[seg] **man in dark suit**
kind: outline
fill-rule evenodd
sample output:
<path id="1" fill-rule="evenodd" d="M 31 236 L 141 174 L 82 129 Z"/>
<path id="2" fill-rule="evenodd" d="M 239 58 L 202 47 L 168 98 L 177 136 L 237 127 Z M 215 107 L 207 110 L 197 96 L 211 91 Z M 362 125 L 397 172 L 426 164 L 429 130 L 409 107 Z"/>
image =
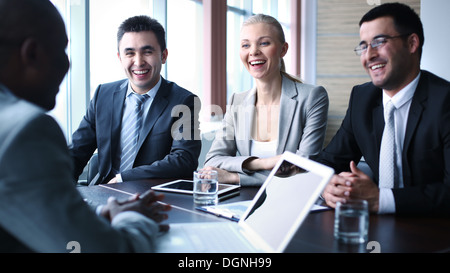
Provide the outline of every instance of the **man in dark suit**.
<path id="1" fill-rule="evenodd" d="M 168 54 L 165 41 L 165 31 L 157 21 L 146 16 L 138 16 L 126 19 L 118 29 L 118 56 L 128 79 L 98 86 L 86 114 L 74 135 L 70 150 L 75 162 L 75 178 L 77 179 L 95 150 L 98 149 L 98 174 L 90 184 L 110 183 L 153 178 L 174 178 L 191 177 L 193 171 L 197 168 L 201 145 L 198 122 L 198 115 L 200 104 L 197 96 L 160 76 L 161 66 L 166 62 Z M 130 123 L 128 117 L 139 116 L 139 123 Z M 142 112 L 135 112 L 134 107 L 139 104 Z M 142 104 L 134 101 L 136 95 Z"/>
<path id="2" fill-rule="evenodd" d="M 354 51 L 360 56 L 362 65 L 371 77 L 372 82 L 354 87 L 350 98 L 349 107 L 341 127 L 330 143 L 321 154 L 319 161 L 333 167 L 337 173 L 326 187 L 322 195 L 328 205 L 335 208 L 337 201 L 344 202 L 349 199 L 367 199 L 371 212 L 382 213 L 411 214 L 450 214 L 450 83 L 426 71 L 420 70 L 420 62 L 424 40 L 423 28 L 419 16 L 409 7 L 401 3 L 379 5 L 367 13 L 360 22 L 360 43 Z M 355 166 L 363 156 L 373 173 L 373 180 Z M 395 109 L 391 123 L 387 118 L 388 112 L 384 111 L 388 104 L 393 104 Z M 385 150 L 387 139 L 394 139 L 393 148 Z M 390 131 L 394 132 L 391 137 L 385 136 Z M 392 152 L 390 156 L 384 156 L 387 152 Z M 390 160 L 394 161 L 390 164 L 385 164 Z M 390 180 L 393 185 L 386 185 Z"/>

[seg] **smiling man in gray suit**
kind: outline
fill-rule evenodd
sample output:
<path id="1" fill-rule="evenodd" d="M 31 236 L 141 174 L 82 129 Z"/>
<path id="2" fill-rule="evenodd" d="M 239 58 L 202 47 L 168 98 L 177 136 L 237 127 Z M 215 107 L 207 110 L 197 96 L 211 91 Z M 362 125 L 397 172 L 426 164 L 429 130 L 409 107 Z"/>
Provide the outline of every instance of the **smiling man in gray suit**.
<path id="1" fill-rule="evenodd" d="M 131 200 L 119 202 L 111 198 L 106 205 L 97 209 L 97 214 L 85 202 L 73 184 L 73 167 L 64 136 L 56 121 L 45 113 L 55 106 L 55 97 L 59 90 L 59 86 L 69 68 L 69 62 L 65 50 L 68 42 L 63 21 L 55 7 L 48 0 L 0 0 L 0 210 L 0 252 L 70 252 L 72 246 L 77 246 L 76 250 L 83 252 L 148 252 L 153 251 L 155 237 L 159 230 L 167 230 L 168 226 L 156 224 L 168 217 L 163 212 L 171 208 L 156 202 L 161 200 L 162 196 L 149 191 Z"/>

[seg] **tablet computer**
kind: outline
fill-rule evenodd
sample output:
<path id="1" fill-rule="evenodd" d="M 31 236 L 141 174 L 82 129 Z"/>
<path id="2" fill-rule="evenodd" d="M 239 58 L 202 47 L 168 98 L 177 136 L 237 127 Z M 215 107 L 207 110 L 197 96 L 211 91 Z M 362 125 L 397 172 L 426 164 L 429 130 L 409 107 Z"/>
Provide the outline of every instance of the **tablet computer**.
<path id="1" fill-rule="evenodd" d="M 157 191 L 161 191 L 177 193 L 188 194 L 193 194 L 193 180 L 177 180 L 154 186 L 150 189 Z M 229 198 L 238 195 L 240 186 L 236 185 L 226 184 L 219 184 L 218 194 L 219 202 L 225 198 Z"/>

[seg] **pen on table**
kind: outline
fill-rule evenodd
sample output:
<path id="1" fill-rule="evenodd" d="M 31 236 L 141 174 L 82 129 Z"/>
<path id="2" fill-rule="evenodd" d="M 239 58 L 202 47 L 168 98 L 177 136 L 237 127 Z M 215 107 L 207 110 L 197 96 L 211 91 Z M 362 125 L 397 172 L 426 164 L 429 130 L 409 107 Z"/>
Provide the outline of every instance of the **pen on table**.
<path id="1" fill-rule="evenodd" d="M 210 207 L 205 207 L 206 211 L 207 211 L 216 215 L 216 216 L 220 216 L 231 219 L 237 219 L 237 217 L 231 213 L 224 211 L 218 211 L 217 209 Z"/>

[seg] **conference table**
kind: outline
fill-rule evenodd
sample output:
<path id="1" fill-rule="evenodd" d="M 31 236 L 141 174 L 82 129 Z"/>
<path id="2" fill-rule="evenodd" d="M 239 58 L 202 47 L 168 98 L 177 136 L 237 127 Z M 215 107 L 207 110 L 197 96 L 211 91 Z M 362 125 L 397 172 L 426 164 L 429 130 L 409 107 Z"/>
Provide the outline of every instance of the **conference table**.
<path id="1" fill-rule="evenodd" d="M 285 251 L 291 253 L 443 253 L 450 252 L 450 218 L 446 217 L 381 215 L 371 214 L 369 218 L 369 229 L 368 242 L 357 245 L 344 244 L 335 239 L 333 234 L 334 228 L 334 210 L 330 209 L 323 211 L 311 212 L 298 230 L 294 238 Z M 123 183 L 78 187 L 80 193 L 90 205 L 95 206 L 106 203 L 111 195 L 119 200 L 129 198 L 132 194 L 145 192 L 153 186 L 173 180 L 161 179 L 150 179 L 152 180 L 132 181 Z M 165 197 L 163 201 L 173 206 L 168 213 L 169 218 L 164 223 L 207 222 L 212 221 L 231 221 L 195 209 L 192 195 L 185 194 L 164 192 Z M 222 201 L 219 204 L 250 200 L 256 195 L 259 187 L 241 187 L 238 195 Z"/>

